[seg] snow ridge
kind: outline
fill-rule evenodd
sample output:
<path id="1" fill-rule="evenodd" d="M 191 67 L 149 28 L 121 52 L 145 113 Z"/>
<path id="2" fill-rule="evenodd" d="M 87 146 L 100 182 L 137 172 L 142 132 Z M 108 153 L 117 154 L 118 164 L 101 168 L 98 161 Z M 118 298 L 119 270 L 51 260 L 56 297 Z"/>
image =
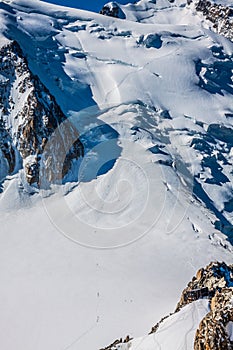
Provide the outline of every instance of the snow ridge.
<path id="1" fill-rule="evenodd" d="M 223 262 L 212 262 L 207 266 L 198 270 L 196 276 L 188 283 L 188 287 L 184 290 L 175 312 L 165 317 L 155 326 L 152 329 L 148 336 L 138 339 L 133 339 L 127 336 L 125 340 L 119 339 L 109 346 L 100 350 L 118 350 L 137 349 L 139 345 L 142 350 L 149 350 L 157 347 L 162 350 L 172 348 L 175 350 L 182 348 L 198 350 L 207 348 L 211 350 L 228 350 L 232 348 L 232 333 L 233 309 L 232 305 L 233 295 L 233 265 L 228 265 Z"/>

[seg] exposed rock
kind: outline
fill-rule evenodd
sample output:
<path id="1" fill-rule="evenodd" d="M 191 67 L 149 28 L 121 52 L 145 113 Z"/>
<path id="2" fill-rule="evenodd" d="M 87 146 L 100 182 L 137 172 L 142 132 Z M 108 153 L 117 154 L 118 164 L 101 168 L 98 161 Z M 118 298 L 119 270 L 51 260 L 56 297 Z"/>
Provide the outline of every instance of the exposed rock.
<path id="1" fill-rule="evenodd" d="M 228 266 L 223 261 L 222 263 L 218 262 L 211 262 L 205 269 L 201 269 L 197 272 L 196 276 L 194 276 L 192 280 L 184 290 L 181 296 L 181 298 L 176 308 L 176 312 L 180 310 L 184 306 L 190 303 L 195 300 L 205 297 L 207 297 L 211 300 L 214 296 L 216 292 L 221 290 L 226 287 L 226 288 L 233 287 L 233 265 Z"/>
<path id="2" fill-rule="evenodd" d="M 128 334 L 124 340 L 122 340 L 122 338 L 116 340 L 111 344 L 105 348 L 99 349 L 102 350 L 117 350 L 117 345 L 130 342 L 133 338 L 131 338 Z"/>
<path id="3" fill-rule="evenodd" d="M 215 295 L 211 301 L 211 310 L 201 322 L 197 331 L 195 339 L 194 350 L 201 350 L 205 349 L 214 350 L 232 350 L 233 344 L 230 340 L 226 328 L 227 324 L 231 321 L 233 321 L 233 307 L 232 303 L 233 297 L 233 288 L 223 288 L 220 293 L 217 291 Z"/>
<path id="4" fill-rule="evenodd" d="M 22 166 L 23 160 L 26 179 L 31 184 L 36 183 L 39 185 L 39 172 L 41 164 L 41 156 L 49 139 L 54 132 L 67 119 L 53 97 L 42 83 L 37 76 L 33 75 L 30 70 L 26 59 L 20 47 L 17 42 L 13 41 L 0 49 L 0 144 L 0 148 L 8 164 L 8 170 L 5 176 L 19 170 Z M 72 160 L 78 158 L 83 155 L 83 147 L 78 138 L 78 134 L 74 126 L 70 123 L 68 128 L 66 123 L 66 135 L 62 134 L 62 128 L 60 136 L 54 139 L 53 149 L 50 148 L 52 157 L 57 157 L 62 154 L 63 166 L 60 177 L 63 177 L 69 170 Z M 76 135 L 75 141 L 68 150 L 63 146 L 69 143 L 68 139 L 69 133 Z M 57 179 L 57 170 L 52 173 L 50 178 L 51 182 Z M 16 165 L 16 158 L 19 160 Z M 56 158 L 57 163 L 60 160 Z M 32 162 L 31 156 L 34 157 Z M 64 149 L 66 152 L 64 157 Z M 44 165 L 45 169 L 48 165 Z"/>
<path id="5" fill-rule="evenodd" d="M 229 322 L 233 322 L 233 265 L 228 265 L 223 262 L 212 262 L 205 268 L 199 269 L 183 292 L 179 302 L 174 313 L 164 317 L 152 328 L 149 334 L 156 333 L 163 321 L 175 313 L 180 311 L 181 308 L 194 301 L 203 298 L 208 299 L 210 304 L 210 311 L 202 320 L 196 332 L 193 350 L 233 350 L 233 342 L 231 342 L 227 329 Z M 115 350 L 119 349 L 119 345 L 123 343 L 122 339 L 119 339 L 106 348 L 100 350 Z M 127 338 L 127 342 L 129 342 L 131 338 Z"/>
<path id="6" fill-rule="evenodd" d="M 212 3 L 211 1 L 205 0 L 200 0 L 198 1 L 194 1 L 193 4 L 196 11 L 200 12 L 204 16 L 206 20 L 210 21 L 214 30 L 218 33 L 222 35 L 231 40 L 233 40 L 233 9 L 230 8 L 226 6 L 224 6 L 220 4 Z M 188 0 L 188 4 L 192 4 L 192 0 L 190 1 Z"/>
<path id="7" fill-rule="evenodd" d="M 226 330 L 226 327 L 229 322 L 233 320 L 233 306 L 232 302 L 233 298 L 233 265 L 227 265 L 223 262 L 211 262 L 205 269 L 201 268 L 183 292 L 180 300 L 175 311 L 176 313 L 184 306 L 200 298 L 208 298 L 210 301 L 210 306 L 211 310 L 201 322 L 195 336 L 194 350 L 231 350 L 233 345 L 230 340 Z"/>
<path id="8" fill-rule="evenodd" d="M 126 17 L 124 13 L 118 4 L 114 2 L 111 2 L 105 5 L 104 6 L 100 12 L 100 14 L 101 14 L 112 17 L 123 19 L 127 18 Z"/>
<path id="9" fill-rule="evenodd" d="M 172 315 L 174 313 L 170 313 L 170 314 L 163 317 L 156 325 L 152 327 L 150 332 L 148 333 L 151 334 L 156 333 L 161 323 Z"/>
<path id="10" fill-rule="evenodd" d="M 0 121 L 0 149 L 4 157 L 7 162 L 8 168 L 6 173 L 1 176 L 5 177 L 3 176 L 5 175 L 6 176 L 7 173 L 11 173 L 14 171 L 15 165 L 15 154 L 14 149 L 12 145 L 12 140 L 10 135 L 6 128 L 4 121 L 1 118 Z M 2 180 L 0 177 L 0 181 Z"/>
<path id="11" fill-rule="evenodd" d="M 27 181 L 31 186 L 34 183 L 38 183 L 39 185 L 39 164 L 38 159 L 37 157 L 33 157 L 33 159 L 27 161 L 24 168 L 25 169 L 25 173 Z"/>
<path id="12" fill-rule="evenodd" d="M 206 20 L 210 23 L 213 30 L 231 40 L 233 40 L 233 9 L 229 7 L 219 4 L 214 3 L 208 0 L 187 0 L 187 4 L 191 6 L 197 12 L 202 14 Z M 125 19 L 126 16 L 121 7 L 115 2 L 110 2 L 105 5 L 100 12 L 101 14 L 117 18 Z M 176 0 L 168 0 L 172 3 Z M 156 1 L 151 1 L 152 3 L 156 3 Z"/>

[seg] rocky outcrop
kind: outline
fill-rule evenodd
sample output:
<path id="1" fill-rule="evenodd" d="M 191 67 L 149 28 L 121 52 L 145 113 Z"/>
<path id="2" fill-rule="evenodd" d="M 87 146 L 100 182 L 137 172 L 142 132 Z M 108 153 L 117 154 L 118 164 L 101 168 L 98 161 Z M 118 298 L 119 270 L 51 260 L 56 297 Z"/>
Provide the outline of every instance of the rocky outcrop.
<path id="1" fill-rule="evenodd" d="M 182 293 L 180 300 L 175 310 L 175 312 L 163 318 L 154 326 L 152 328 L 149 334 L 156 333 L 159 329 L 160 325 L 168 318 L 175 313 L 179 312 L 184 306 L 202 298 L 209 300 L 210 310 L 206 316 L 202 320 L 196 332 L 193 347 L 194 350 L 233 350 L 233 343 L 230 335 L 228 332 L 228 326 L 233 329 L 233 307 L 233 265 L 228 265 L 223 262 L 213 262 L 204 268 L 199 269 Z M 130 349 L 130 338 L 127 338 L 123 343 L 121 339 L 117 340 L 109 346 L 102 350 L 114 350 L 121 349 L 120 344 L 128 343 Z"/>
<path id="2" fill-rule="evenodd" d="M 210 24 L 213 30 L 229 39 L 233 41 L 233 9 L 227 6 L 221 5 L 208 0 L 187 0 L 187 4 L 192 6 L 191 7 L 194 11 L 202 15 Z M 110 2 L 105 5 L 100 12 L 101 14 L 117 18 L 125 19 L 126 17 L 121 7 L 115 2 Z M 168 0 L 172 3 L 176 0 Z M 155 3 L 157 2 L 149 1 Z"/>
<path id="3" fill-rule="evenodd" d="M 205 0 L 200 0 L 196 2 L 194 0 L 193 5 L 196 11 L 202 14 L 206 20 L 210 21 L 214 30 L 218 33 L 222 35 L 231 40 L 233 40 L 233 9 L 230 8 L 226 6 L 224 6 L 220 4 L 212 3 L 211 1 Z M 192 0 L 190 1 L 188 0 L 188 4 L 192 4 Z"/>
<path id="4" fill-rule="evenodd" d="M 105 348 L 99 349 L 102 350 L 117 350 L 117 345 L 122 344 L 128 343 L 134 338 L 131 338 L 128 334 L 124 340 L 122 340 L 122 338 L 116 340 L 110 345 Z"/>
<path id="5" fill-rule="evenodd" d="M 37 183 L 40 186 L 40 178 L 41 156 L 51 136 L 65 121 L 66 117 L 48 90 L 42 83 L 37 76 L 33 75 L 29 68 L 26 60 L 20 47 L 17 42 L 13 41 L 4 46 L 0 50 L 0 141 L 0 146 L 2 157 L 2 163 L 6 163 L 8 166 L 5 172 L 1 172 L 1 179 L 8 174 L 18 171 L 24 165 L 25 176 L 29 184 Z M 59 161 L 58 157 L 62 154 L 63 166 L 60 177 L 64 176 L 69 170 L 72 160 L 78 158 L 83 155 L 83 148 L 82 144 L 79 140 L 77 131 L 70 122 L 69 129 L 66 123 L 66 135 L 62 135 L 62 129 L 60 136 L 54 139 L 53 150 L 50 146 L 51 157 L 57 157 L 53 161 L 54 164 Z M 67 133 L 76 134 L 76 138 L 70 149 L 66 149 L 65 144 L 68 144 Z M 49 177 L 52 183 L 57 177 L 57 171 Z M 44 164 L 45 169 L 49 166 Z M 64 148 L 66 153 L 64 158 Z"/>
<path id="6" fill-rule="evenodd" d="M 124 13 L 118 4 L 114 2 L 111 2 L 107 4 L 101 9 L 100 14 L 107 16 L 123 19 L 127 18 L 126 17 Z"/>
<path id="7" fill-rule="evenodd" d="M 194 346 L 194 350 L 202 350 L 206 349 L 213 350 L 231 350 L 233 347 L 233 342 L 231 341 L 227 332 L 227 327 L 228 323 L 233 321 L 233 307 L 232 303 L 233 297 L 233 288 L 223 288 L 220 293 L 217 291 L 215 295 L 211 301 L 211 310 L 201 322 L 196 334 Z"/>
<path id="8" fill-rule="evenodd" d="M 0 119 L 0 148 L 2 156 L 1 163 L 0 162 L 1 171 L 0 182 L 4 176 L 7 172 L 11 173 L 14 171 L 15 165 L 15 153 L 14 149 L 12 145 L 12 140 L 10 135 L 5 126 L 5 125 L 4 121 Z M 5 172 L 3 168 L 5 162 Z"/>
<path id="9" fill-rule="evenodd" d="M 227 332 L 227 326 L 233 319 L 233 265 L 228 265 L 223 262 L 211 262 L 206 268 L 202 268 L 197 271 L 197 273 L 189 283 L 183 292 L 180 300 L 175 311 L 178 312 L 181 308 L 190 303 L 201 298 L 207 298 L 210 302 L 210 311 L 201 322 L 196 332 L 194 346 L 194 350 L 229 350 L 233 348 L 233 345 Z"/>
<path id="10" fill-rule="evenodd" d="M 181 298 L 176 308 L 176 312 L 180 310 L 184 306 L 192 302 L 201 298 L 207 298 L 211 300 L 215 295 L 216 293 L 220 291 L 224 288 L 228 288 L 233 287 L 233 265 L 229 266 L 223 262 L 212 262 L 205 268 L 201 268 L 189 283 L 182 293 Z"/>

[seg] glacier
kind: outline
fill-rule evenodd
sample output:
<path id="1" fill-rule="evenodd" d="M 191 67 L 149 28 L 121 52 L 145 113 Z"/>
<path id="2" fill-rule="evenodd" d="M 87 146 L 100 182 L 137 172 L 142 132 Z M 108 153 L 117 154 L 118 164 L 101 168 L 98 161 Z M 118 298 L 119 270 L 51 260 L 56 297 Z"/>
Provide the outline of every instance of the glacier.
<path id="1" fill-rule="evenodd" d="M 207 303 L 200 301 L 187 307 L 167 321 L 169 330 L 162 335 L 142 337 L 160 318 L 173 310 L 183 288 L 200 267 L 216 260 L 232 263 L 233 225 L 233 189 L 232 184 L 233 134 L 233 59 L 233 44 L 230 39 L 213 30 L 212 24 L 196 11 L 193 5 L 180 0 L 174 2 L 141 0 L 135 4 L 119 5 L 126 18 L 119 18 L 53 5 L 37 0 L 5 0 L 0 2 L 0 46 L 4 47 L 14 40 L 18 43 L 31 71 L 47 89 L 71 125 L 77 129 L 84 148 L 84 156 L 74 160 L 68 172 L 59 183 L 53 183 L 41 189 L 26 182 L 23 173 L 23 160 L 18 160 L 14 172 L 9 170 L 1 152 L 1 162 L 0 225 L 1 334 L 4 349 L 82 349 L 89 350 L 102 348 L 127 332 L 134 338 L 131 349 L 168 349 L 191 348 L 179 341 L 195 320 L 195 328 L 208 310 Z M 17 148 L 16 118 L 14 112 L 5 113 L 1 107 L 1 116 L 10 121 L 7 131 L 13 148 Z M 10 93 L 14 101 L 18 101 L 17 109 L 22 108 L 26 98 L 10 85 Z M 58 139 L 56 130 L 44 153 L 46 163 L 51 152 L 48 146 Z M 68 149 L 77 139 L 68 139 Z M 175 328 L 181 322 L 182 326 L 180 335 Z M 226 0 L 222 4 L 231 7 L 231 2 Z M 4 76 L 0 74 L 0 85 L 4 83 Z M 127 349 L 126 344 L 118 349 Z M 188 345 L 194 340 L 191 336 Z"/>

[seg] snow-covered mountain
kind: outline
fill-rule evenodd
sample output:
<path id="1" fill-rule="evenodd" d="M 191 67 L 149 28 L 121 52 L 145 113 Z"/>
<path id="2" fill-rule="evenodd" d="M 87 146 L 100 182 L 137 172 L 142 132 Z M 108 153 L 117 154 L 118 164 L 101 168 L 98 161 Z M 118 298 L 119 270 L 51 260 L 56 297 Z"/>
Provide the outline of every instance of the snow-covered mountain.
<path id="1" fill-rule="evenodd" d="M 204 268 L 201 268 L 188 284 L 188 286 L 183 292 L 175 312 L 165 317 L 157 324 L 152 329 L 149 335 L 145 337 L 133 340 L 128 336 L 124 341 L 118 340 L 104 350 L 146 349 L 146 350 L 175 348 L 176 349 L 192 349 L 196 350 L 207 349 L 218 350 L 216 349 L 227 350 L 232 349 L 233 341 L 233 308 L 232 304 L 233 292 L 233 265 L 228 266 L 224 263 L 211 263 Z"/>
<path id="2" fill-rule="evenodd" d="M 233 133 L 233 54 L 231 1 L 224 1 L 221 7 L 207 3 L 159 0 L 155 1 L 142 0 L 125 6 L 114 3 L 107 4 L 100 14 L 50 5 L 38 0 L 6 0 L 0 2 L 0 90 L 1 94 L 0 135 L 0 171 L 2 192 L 0 196 L 1 283 L 2 341 L 6 350 L 18 349 L 100 349 L 126 333 L 135 338 L 143 335 L 166 314 L 172 312 L 186 283 L 199 268 L 216 259 L 232 263 L 233 225 L 233 189 L 232 185 Z M 182 338 L 189 330 L 190 322 L 194 319 L 191 342 L 199 323 L 208 311 L 207 301 L 198 301 L 168 319 L 169 327 L 164 325 L 163 338 L 158 338 L 156 347 L 169 346 L 167 329 L 182 323 Z M 141 350 L 149 350 L 151 345 L 145 345 Z"/>
<path id="3" fill-rule="evenodd" d="M 132 4 L 122 5 L 116 2 L 110 2 L 106 4 L 100 12 L 105 15 L 128 20 L 144 23 L 179 24 L 196 23 L 196 20 L 202 20 L 202 25 L 208 27 L 232 40 L 233 38 L 233 6 L 231 1 L 218 1 L 214 0 L 210 1 L 206 0 L 175 0 L 164 0 L 155 1 L 141 0 L 135 2 Z M 190 23 L 191 13 L 193 17 Z"/>

